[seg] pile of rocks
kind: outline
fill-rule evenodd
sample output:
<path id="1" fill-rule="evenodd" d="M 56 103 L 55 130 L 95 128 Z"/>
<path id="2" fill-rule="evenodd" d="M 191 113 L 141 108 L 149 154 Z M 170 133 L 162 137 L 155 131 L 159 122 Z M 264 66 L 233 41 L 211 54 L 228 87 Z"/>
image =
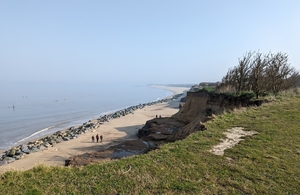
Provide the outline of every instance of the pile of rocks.
<path id="1" fill-rule="evenodd" d="M 77 138 L 79 135 L 87 132 L 98 127 L 100 123 L 96 123 L 88 122 L 89 123 L 85 123 L 81 126 L 74 128 L 76 127 L 71 127 L 67 130 L 63 131 L 58 131 L 55 133 L 35 141 L 31 141 L 25 144 L 17 146 L 1 154 L 0 155 L 0 165 L 6 164 L 22 158 L 26 155 L 32 153 L 48 149 L 48 148 L 52 147 L 56 144 L 61 142 L 66 141 Z"/>
<path id="2" fill-rule="evenodd" d="M 77 138 L 80 135 L 87 132 L 99 127 L 103 122 L 107 122 L 112 119 L 121 117 L 129 114 L 133 114 L 135 110 L 139 109 L 143 109 L 145 106 L 149 106 L 160 103 L 165 102 L 176 99 L 184 95 L 186 93 L 183 93 L 172 96 L 171 98 L 167 98 L 147 103 L 129 107 L 97 118 L 96 122 L 89 121 L 78 127 L 71 127 L 67 130 L 62 131 L 58 131 L 50 136 L 47 136 L 38 140 L 29 142 L 26 144 L 20 145 L 6 151 L 0 155 L 0 166 L 18 160 L 22 158 L 26 155 L 32 153 L 48 149 L 49 147 L 53 147 L 55 144 Z"/>
<path id="3" fill-rule="evenodd" d="M 113 113 L 107 114 L 97 119 L 100 122 L 107 122 L 112 119 L 116 118 L 120 118 L 121 117 L 129 114 L 133 114 L 135 110 L 142 109 L 147 106 L 149 106 L 160 103 L 171 101 L 176 99 L 186 94 L 184 93 L 179 93 L 181 94 L 177 94 L 169 98 L 162 99 L 160 100 L 154 101 L 147 103 L 137 105 L 133 106 L 131 106 L 127 108 L 117 111 Z"/>

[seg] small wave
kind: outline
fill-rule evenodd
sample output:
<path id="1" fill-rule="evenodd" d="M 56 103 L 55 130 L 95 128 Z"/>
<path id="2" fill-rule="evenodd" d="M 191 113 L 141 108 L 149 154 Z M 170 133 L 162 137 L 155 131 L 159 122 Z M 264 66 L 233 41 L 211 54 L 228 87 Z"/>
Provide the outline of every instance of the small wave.
<path id="1" fill-rule="evenodd" d="M 162 99 L 163 98 L 158 97 L 160 98 L 156 98 L 155 100 L 152 101 L 158 101 Z"/>
<path id="2" fill-rule="evenodd" d="M 29 136 L 26 137 L 22 139 L 17 141 L 15 144 L 20 143 L 18 142 L 22 142 L 32 137 L 45 131 L 49 131 L 48 130 L 53 128 L 56 126 L 50 126 L 52 127 L 48 127 L 34 133 Z"/>

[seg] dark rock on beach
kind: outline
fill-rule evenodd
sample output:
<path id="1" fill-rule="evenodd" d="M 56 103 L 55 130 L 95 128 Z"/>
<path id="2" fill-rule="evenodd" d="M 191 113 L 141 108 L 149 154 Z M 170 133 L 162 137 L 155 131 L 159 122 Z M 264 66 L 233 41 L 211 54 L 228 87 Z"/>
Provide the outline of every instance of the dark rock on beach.
<path id="1" fill-rule="evenodd" d="M 10 157 L 5 157 L 4 160 L 6 163 L 10 163 L 15 161 L 17 159 Z"/>
<path id="2" fill-rule="evenodd" d="M 8 157 L 13 157 L 15 155 L 16 151 L 16 149 L 14 148 L 10 150 L 7 154 Z"/>
<path id="3" fill-rule="evenodd" d="M 106 159 L 118 159 L 135 155 L 137 155 L 145 153 L 149 150 L 149 144 L 143 140 L 139 139 L 140 140 L 131 140 L 111 147 L 106 150 L 96 152 L 92 153 L 87 153 L 80 155 L 72 157 L 65 161 L 65 165 L 68 166 L 83 166 L 105 160 Z"/>

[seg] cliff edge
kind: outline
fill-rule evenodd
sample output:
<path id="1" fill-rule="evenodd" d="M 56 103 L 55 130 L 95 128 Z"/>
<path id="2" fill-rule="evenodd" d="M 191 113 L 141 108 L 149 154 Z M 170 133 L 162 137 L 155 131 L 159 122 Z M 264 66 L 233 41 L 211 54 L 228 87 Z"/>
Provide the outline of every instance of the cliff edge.
<path id="1" fill-rule="evenodd" d="M 69 158 L 69 160 L 66 160 L 66 165 L 77 166 L 85 165 L 106 159 L 112 159 L 125 157 L 145 153 L 150 150 L 156 149 L 159 144 L 183 139 L 195 132 L 206 130 L 204 123 L 209 120 L 213 119 L 215 115 L 221 114 L 227 111 L 232 111 L 241 107 L 258 106 L 262 104 L 262 100 L 251 100 L 252 97 L 245 95 L 237 97 L 229 95 L 211 93 L 205 90 L 201 90 L 197 92 L 187 92 L 186 102 L 180 106 L 180 109 L 177 113 L 170 117 L 158 117 L 150 120 L 137 132 L 138 140 L 133 140 L 111 147 L 104 151 L 99 151 L 94 153 L 81 155 Z"/>
<path id="2" fill-rule="evenodd" d="M 175 114 L 169 118 L 156 118 L 146 122 L 146 124 L 143 128 L 138 131 L 138 136 L 142 139 L 146 141 L 150 140 L 155 141 L 160 141 L 164 140 L 169 141 L 174 141 L 186 138 L 187 136 L 196 131 L 206 130 L 204 123 L 207 121 L 213 119 L 215 115 L 219 115 L 225 112 L 232 111 L 241 107 L 258 106 L 262 104 L 262 100 L 251 100 L 252 97 L 248 95 L 244 95 L 236 97 L 231 95 L 211 93 L 205 90 L 201 90 L 197 92 L 187 92 L 187 95 L 185 104 L 181 106 L 180 110 Z"/>

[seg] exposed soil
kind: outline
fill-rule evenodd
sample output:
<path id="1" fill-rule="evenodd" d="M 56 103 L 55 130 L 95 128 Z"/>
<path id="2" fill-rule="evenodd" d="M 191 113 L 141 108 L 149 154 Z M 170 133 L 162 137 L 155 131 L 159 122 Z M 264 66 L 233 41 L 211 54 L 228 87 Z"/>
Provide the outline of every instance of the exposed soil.
<path id="1" fill-rule="evenodd" d="M 224 155 L 224 151 L 227 149 L 231 148 L 238 144 L 239 142 L 243 140 L 242 138 L 247 136 L 251 136 L 258 133 L 255 131 L 245 131 L 244 132 L 243 127 L 237 127 L 230 129 L 224 133 L 226 135 L 226 139 L 222 139 L 221 141 L 222 141 L 221 143 L 213 147 L 210 151 L 211 152 L 214 154 L 219 155 Z"/>

